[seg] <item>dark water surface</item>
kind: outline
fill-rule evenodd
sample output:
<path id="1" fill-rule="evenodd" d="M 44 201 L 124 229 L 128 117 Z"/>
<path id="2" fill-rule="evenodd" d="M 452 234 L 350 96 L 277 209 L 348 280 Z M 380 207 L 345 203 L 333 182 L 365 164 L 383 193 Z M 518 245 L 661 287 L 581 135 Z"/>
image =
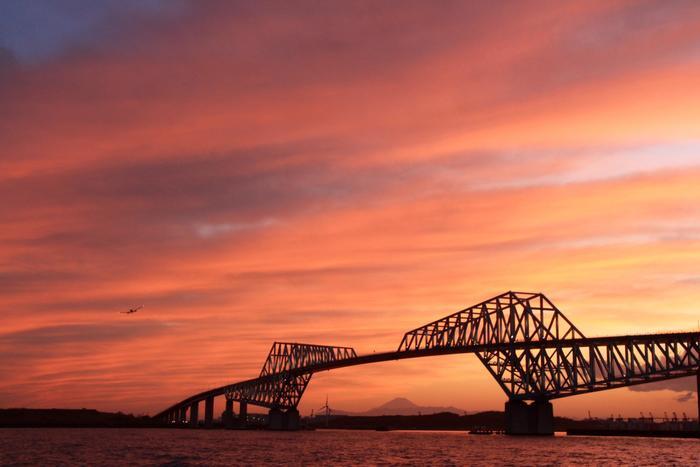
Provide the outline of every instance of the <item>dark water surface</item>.
<path id="1" fill-rule="evenodd" d="M 311 432 L 282 432 L 167 429 L 0 429 L 0 465 L 166 465 L 170 466 L 203 465 L 511 465 L 667 465 L 700 466 L 700 440 L 606 437 L 569 437 L 561 436 L 545 438 L 468 435 L 463 432 L 393 432 L 322 430 Z"/>

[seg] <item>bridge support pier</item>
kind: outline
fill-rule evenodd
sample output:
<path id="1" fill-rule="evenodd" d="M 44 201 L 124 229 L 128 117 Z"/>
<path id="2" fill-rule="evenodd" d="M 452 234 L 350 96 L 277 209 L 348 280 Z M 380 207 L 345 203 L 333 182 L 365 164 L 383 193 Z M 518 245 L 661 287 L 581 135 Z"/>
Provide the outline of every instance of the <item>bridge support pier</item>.
<path id="1" fill-rule="evenodd" d="M 197 428 L 199 419 L 198 418 L 198 412 L 199 402 L 193 402 L 190 407 L 190 428 Z"/>
<path id="2" fill-rule="evenodd" d="M 213 419 L 214 401 L 214 397 L 210 396 L 205 399 L 205 413 L 204 424 L 205 428 L 213 428 Z"/>
<path id="3" fill-rule="evenodd" d="M 300 426 L 300 416 L 298 410 L 295 408 L 291 408 L 284 412 L 278 408 L 274 408 L 269 411 L 268 420 L 268 429 L 280 431 L 292 431 L 299 430 Z"/>
<path id="4" fill-rule="evenodd" d="M 186 406 L 182 406 L 179 411 L 178 425 L 183 425 L 186 423 L 187 419 L 187 408 Z"/>
<path id="5" fill-rule="evenodd" d="M 222 421 L 225 428 L 230 429 L 234 426 L 233 399 L 228 399 L 227 397 L 226 402 L 226 407 L 224 412 L 222 416 Z"/>
<path id="6" fill-rule="evenodd" d="M 286 425 L 285 420 L 284 413 L 278 408 L 271 408 L 268 414 L 268 429 L 273 430 L 284 430 Z"/>
<path id="7" fill-rule="evenodd" d="M 239 422 L 241 427 L 246 427 L 247 423 L 247 402 L 245 401 L 241 401 L 240 403 L 239 416 Z"/>
<path id="8" fill-rule="evenodd" d="M 285 414 L 286 422 L 286 429 L 289 430 L 295 431 L 300 429 L 300 416 L 299 411 L 295 408 L 289 408 Z"/>
<path id="9" fill-rule="evenodd" d="M 506 427 L 506 434 L 513 435 L 553 435 L 553 408 L 551 403 L 547 400 L 537 401 L 527 404 L 523 401 L 519 400 L 509 400 L 505 405 Z"/>

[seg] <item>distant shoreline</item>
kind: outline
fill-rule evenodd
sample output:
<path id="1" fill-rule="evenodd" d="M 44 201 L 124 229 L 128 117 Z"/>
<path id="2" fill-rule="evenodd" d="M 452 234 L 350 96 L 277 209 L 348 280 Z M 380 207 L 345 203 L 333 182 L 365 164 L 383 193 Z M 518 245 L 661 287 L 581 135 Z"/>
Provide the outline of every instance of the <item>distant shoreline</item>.
<path id="1" fill-rule="evenodd" d="M 460 415 L 449 412 L 415 415 L 384 415 L 378 416 L 332 415 L 327 418 L 322 415 L 302 419 L 302 430 L 310 430 L 401 431 L 440 431 L 463 432 L 478 430 L 501 432 L 505 426 L 505 414 L 496 410 L 479 413 Z M 13 409 L 0 409 L 0 428 L 24 429 L 39 428 L 142 428 L 189 429 L 189 426 L 165 425 L 162 421 L 146 416 L 136 416 L 131 414 L 103 412 L 92 409 L 38 409 L 17 408 Z M 691 429 L 695 422 L 675 422 L 676 426 L 667 426 L 663 423 L 635 427 L 608 420 L 577 420 L 561 417 L 554 417 L 554 431 L 564 433 L 570 436 L 580 435 L 589 436 L 626 436 L 698 438 L 698 432 Z M 262 423 L 255 425 L 249 425 L 247 430 L 264 429 Z M 224 429 L 220 420 L 215 420 L 214 429 Z"/>
<path id="2" fill-rule="evenodd" d="M 102 412 L 92 409 L 40 409 L 15 408 L 11 409 L 0 409 L 0 428 L 138 428 L 163 427 L 161 423 L 148 416 L 135 416 L 130 414 Z"/>

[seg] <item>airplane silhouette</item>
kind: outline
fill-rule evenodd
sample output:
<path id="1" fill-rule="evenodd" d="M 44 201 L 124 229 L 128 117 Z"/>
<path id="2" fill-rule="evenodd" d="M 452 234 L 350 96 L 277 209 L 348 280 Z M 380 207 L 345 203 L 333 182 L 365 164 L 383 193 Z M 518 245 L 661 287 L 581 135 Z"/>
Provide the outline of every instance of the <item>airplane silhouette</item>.
<path id="1" fill-rule="evenodd" d="M 132 308 L 127 311 L 122 311 L 119 313 L 126 314 L 131 314 L 136 312 L 142 308 L 143 308 L 143 305 L 139 306 L 135 308 Z"/>

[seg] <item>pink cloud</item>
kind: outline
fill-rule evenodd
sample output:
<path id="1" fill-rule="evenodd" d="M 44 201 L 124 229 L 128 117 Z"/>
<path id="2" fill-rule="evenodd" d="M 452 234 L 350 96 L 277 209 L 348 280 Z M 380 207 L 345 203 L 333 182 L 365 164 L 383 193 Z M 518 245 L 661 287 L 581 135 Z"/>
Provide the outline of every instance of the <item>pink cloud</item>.
<path id="1" fill-rule="evenodd" d="M 625 2 L 518 4 L 497 7 L 456 3 L 437 9 L 418 1 L 397 9 L 388 4 L 262 4 L 255 7 L 224 2 L 204 8 L 192 3 L 183 15 L 111 21 L 104 40 L 30 67 L 0 57 L 0 136 L 3 142 L 0 182 L 0 305 L 3 310 L 0 347 L 6 380 L 0 383 L 0 405 L 80 406 L 153 412 L 189 393 L 257 374 L 272 339 L 289 339 L 352 346 L 364 352 L 394 348 L 407 330 L 509 288 L 547 292 L 589 335 L 626 332 L 633 312 L 639 331 L 692 326 L 697 295 L 693 287 L 700 236 L 697 201 L 700 175 L 696 44 L 700 12 L 684 4 L 639 7 Z M 454 365 L 463 365 L 474 385 L 488 392 L 474 409 L 500 406 L 502 396 L 477 362 L 439 359 L 318 378 L 319 388 L 340 393 L 351 379 L 389 397 L 405 392 L 429 405 L 429 397 L 446 397 L 450 405 L 472 408 L 456 391 L 437 392 L 413 378 L 428 366 L 434 376 L 466 385 L 467 375 L 454 376 Z M 144 312 L 127 319 L 117 311 L 144 302 Z M 644 395 L 630 395 L 629 410 L 634 414 Z M 357 393 L 347 394 L 348 410 L 363 402 Z M 391 372 L 391 383 L 376 382 L 377 373 Z M 308 405 L 320 400 L 312 384 Z"/>

